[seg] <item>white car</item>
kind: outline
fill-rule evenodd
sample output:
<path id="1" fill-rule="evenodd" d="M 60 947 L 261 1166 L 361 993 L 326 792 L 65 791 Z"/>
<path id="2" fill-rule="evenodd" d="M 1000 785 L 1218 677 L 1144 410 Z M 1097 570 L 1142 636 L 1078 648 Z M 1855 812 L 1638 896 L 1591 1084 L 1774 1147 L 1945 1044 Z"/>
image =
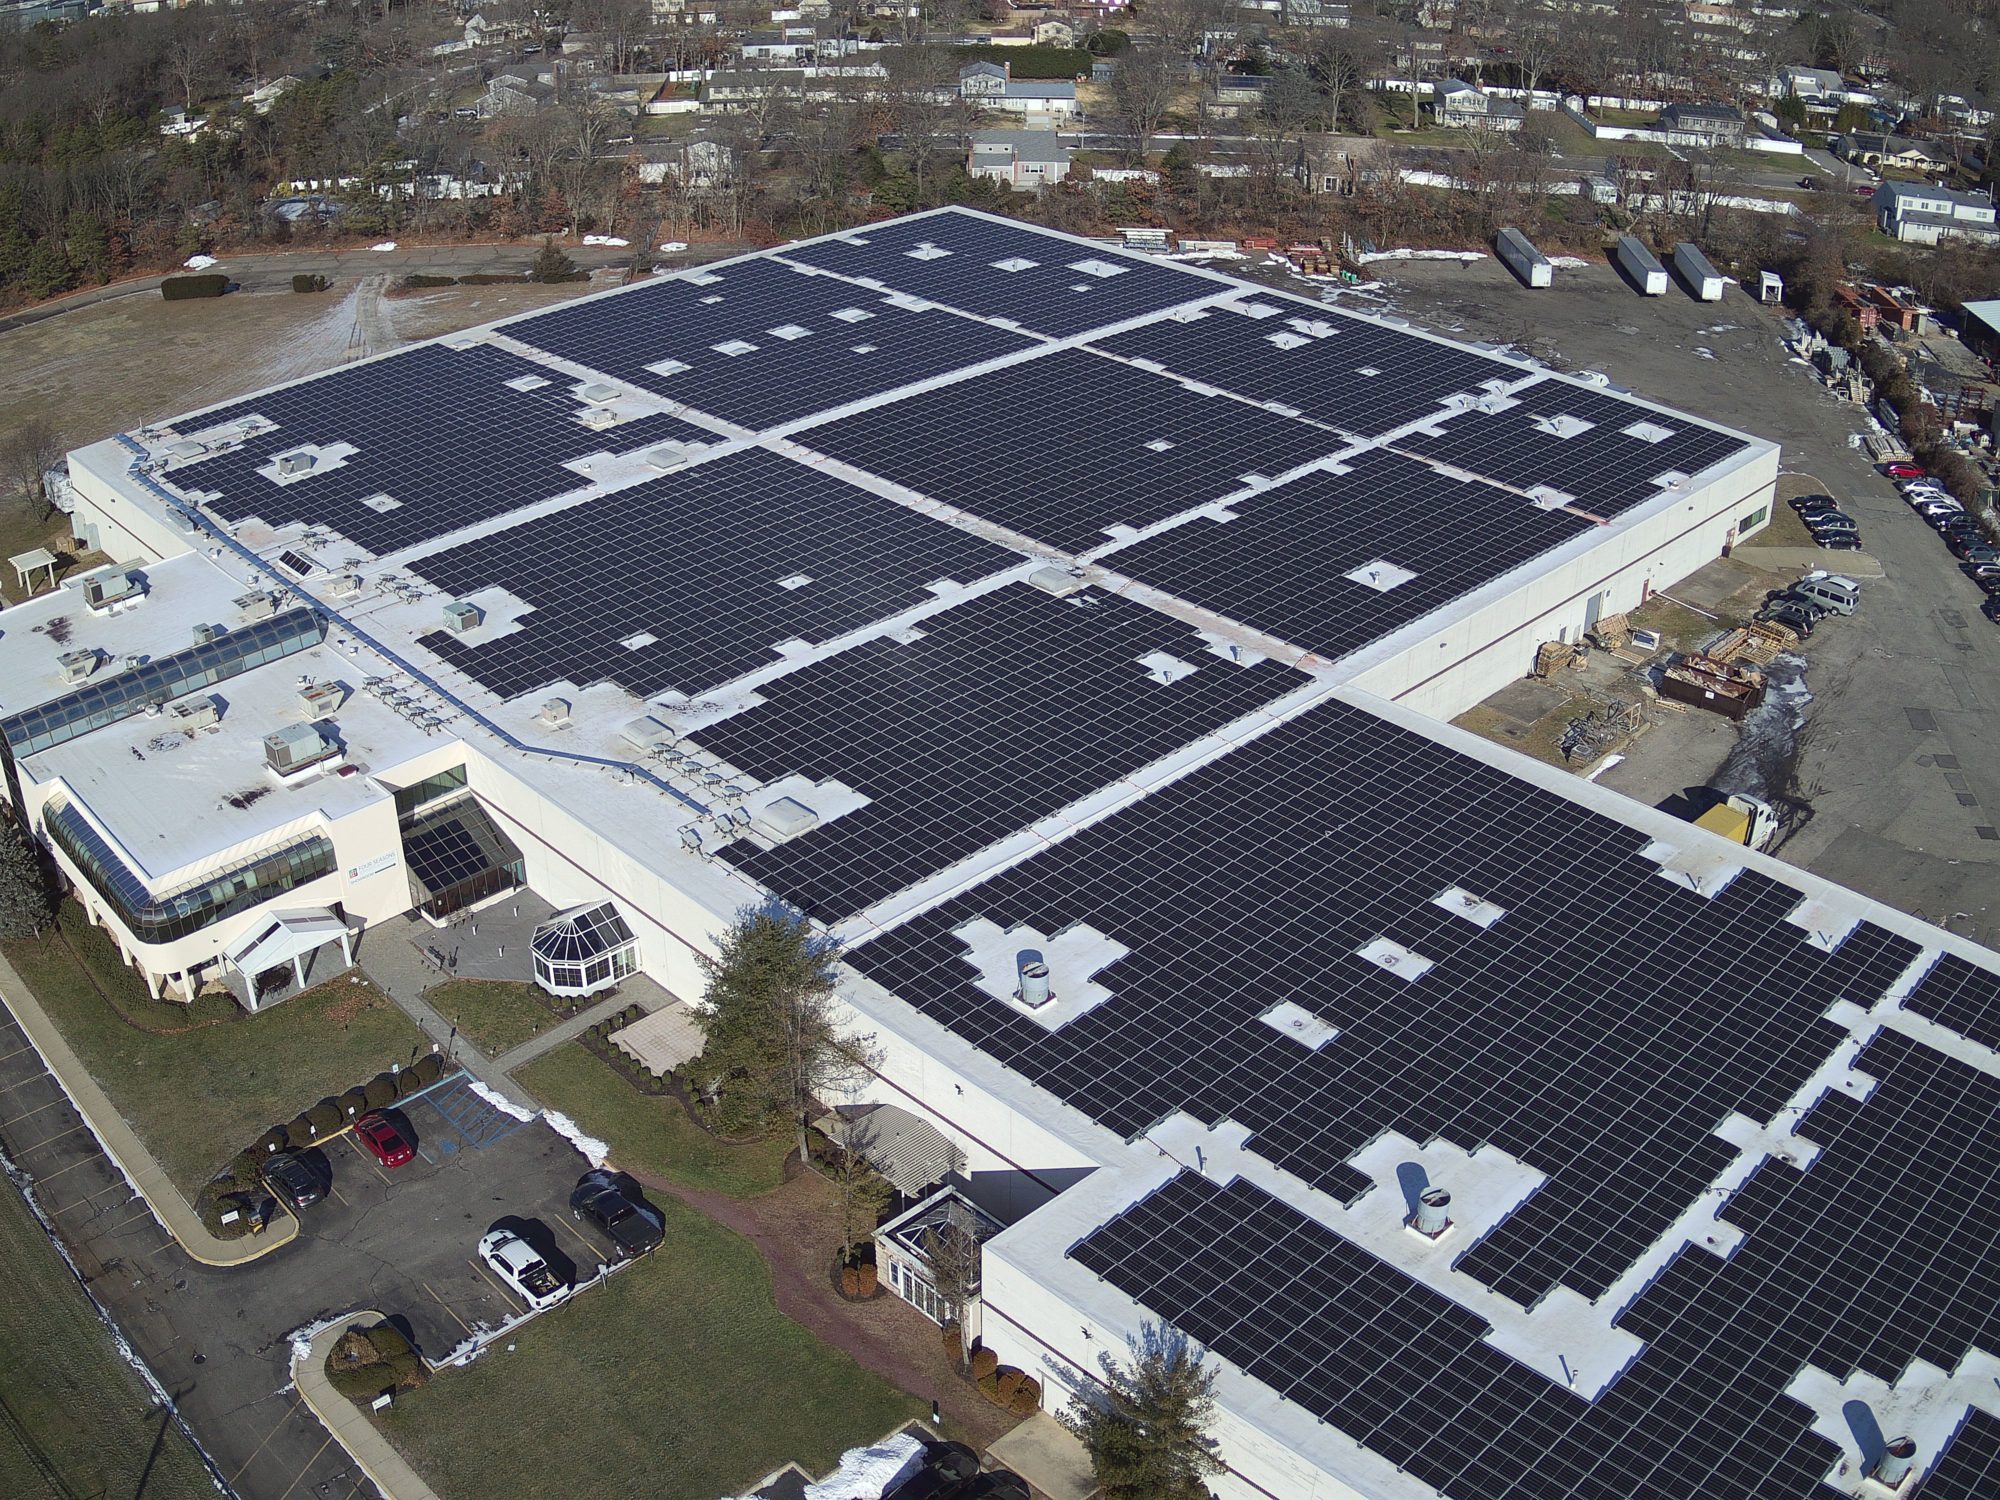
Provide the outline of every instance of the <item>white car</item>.
<path id="1" fill-rule="evenodd" d="M 492 1230 L 478 1242 L 478 1253 L 487 1266 L 535 1312 L 555 1305 L 569 1295 L 571 1289 L 526 1241 L 509 1230 Z"/>

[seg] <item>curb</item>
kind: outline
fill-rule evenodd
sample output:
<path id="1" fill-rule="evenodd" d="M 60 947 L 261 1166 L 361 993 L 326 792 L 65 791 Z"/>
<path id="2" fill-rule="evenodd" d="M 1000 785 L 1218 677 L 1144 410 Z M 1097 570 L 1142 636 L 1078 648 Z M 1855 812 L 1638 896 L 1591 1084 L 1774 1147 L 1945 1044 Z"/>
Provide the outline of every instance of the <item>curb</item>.
<path id="1" fill-rule="evenodd" d="M 0 1003 L 4 1003 L 105 1154 L 116 1164 L 158 1222 L 192 1259 L 209 1266 L 228 1267 L 245 1264 L 290 1244 L 299 1234 L 299 1220 L 280 1204 L 283 1219 L 260 1236 L 234 1241 L 220 1240 L 206 1229 L 174 1184 L 89 1073 L 10 963 L 0 956 Z"/>
<path id="2" fill-rule="evenodd" d="M 303 1348 L 295 1341 L 290 1366 L 294 1385 L 306 1406 L 387 1500 L 439 1500 L 439 1498 L 356 1405 L 333 1388 L 324 1373 L 325 1359 L 332 1346 L 350 1327 L 387 1321 L 379 1312 L 360 1311 L 341 1318 L 316 1332 Z"/>

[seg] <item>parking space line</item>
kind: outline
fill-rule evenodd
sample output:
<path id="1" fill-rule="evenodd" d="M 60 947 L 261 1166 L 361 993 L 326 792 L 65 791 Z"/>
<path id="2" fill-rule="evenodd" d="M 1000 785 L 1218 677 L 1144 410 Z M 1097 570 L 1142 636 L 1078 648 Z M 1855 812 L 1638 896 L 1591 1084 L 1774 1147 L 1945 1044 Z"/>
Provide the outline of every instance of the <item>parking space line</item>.
<path id="1" fill-rule="evenodd" d="M 603 1257 L 599 1249 L 565 1219 L 553 1216 L 553 1222 L 568 1232 L 594 1258 L 601 1261 Z"/>
<path id="2" fill-rule="evenodd" d="M 468 1336 L 473 1336 L 473 1330 L 440 1295 L 426 1282 L 420 1282 L 424 1289 L 460 1326 Z"/>
<path id="3" fill-rule="evenodd" d="M 513 1294 L 493 1276 L 484 1265 L 477 1260 L 469 1258 L 468 1262 L 488 1284 L 493 1286 L 502 1296 L 504 1305 L 511 1309 L 513 1305 Z"/>
<path id="4" fill-rule="evenodd" d="M 142 1219 L 147 1219 L 152 1217 L 150 1206 L 148 1206 L 109 1229 L 101 1233 L 115 1234 L 130 1224 Z"/>
<path id="5" fill-rule="evenodd" d="M 26 1155 L 78 1131 L 86 1128 L 80 1120 L 79 1123 L 31 1145 L 22 1147 L 17 1154 L 22 1156 Z"/>
<path id="6" fill-rule="evenodd" d="M 296 1413 L 299 1404 L 295 1396 L 293 1402 L 280 1417 L 267 1433 L 265 1437 L 230 1478 L 230 1484 L 234 1486 L 257 1457 L 277 1434 L 282 1431 Z"/>
<path id="7" fill-rule="evenodd" d="M 52 1216 L 59 1216 L 90 1203 L 97 1197 L 115 1190 L 123 1191 L 129 1196 L 134 1196 L 131 1185 L 121 1179 L 110 1183 L 69 1203 L 59 1206 L 49 1203 L 44 1199 L 45 1207 Z M 45 1186 L 45 1181 L 37 1184 L 38 1187 Z"/>
<path id="8" fill-rule="evenodd" d="M 371 1155 L 354 1140 L 350 1133 L 346 1138 L 355 1155 L 373 1170 L 380 1180 L 386 1184 L 394 1181 L 389 1175 Z"/>
<path id="9" fill-rule="evenodd" d="M 346 1198 L 339 1191 L 336 1185 L 328 1183 L 328 1193 L 337 1200 L 344 1206 L 350 1207 L 352 1206 Z"/>
<path id="10" fill-rule="evenodd" d="M 0 1063 L 34 1050 L 32 1045 L 25 1045 L 10 1052 L 0 1055 Z"/>
<path id="11" fill-rule="evenodd" d="M 0 1121 L 0 1129 L 10 1128 L 49 1108 L 68 1102 L 66 1096 L 59 1092 L 57 1096 L 44 1104 L 8 1120 Z"/>
<path id="12" fill-rule="evenodd" d="M 105 1160 L 101 1155 L 81 1157 L 64 1167 L 35 1178 L 36 1186 L 43 1186 L 77 1167 Z"/>
<path id="13" fill-rule="evenodd" d="M 333 1440 L 330 1432 L 320 1447 L 301 1469 L 296 1477 L 279 1498 L 279 1500 L 286 1500 L 306 1477 Z"/>

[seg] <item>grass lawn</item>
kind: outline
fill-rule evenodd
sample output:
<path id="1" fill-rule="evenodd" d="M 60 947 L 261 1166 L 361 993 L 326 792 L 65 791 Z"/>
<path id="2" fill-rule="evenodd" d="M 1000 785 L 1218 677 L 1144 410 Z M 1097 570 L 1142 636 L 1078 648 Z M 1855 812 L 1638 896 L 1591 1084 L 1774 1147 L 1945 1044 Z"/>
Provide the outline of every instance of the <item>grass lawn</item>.
<path id="1" fill-rule="evenodd" d="M 678 1203 L 665 1200 L 667 1243 L 658 1253 L 519 1331 L 512 1354 L 497 1346 L 467 1368 L 444 1371 L 377 1420 L 395 1445 L 445 1500 L 588 1496 L 696 1500 L 739 1494 L 789 1459 L 821 1473 L 844 1451 L 920 1415 L 920 1405 L 782 1315 L 774 1304 L 767 1270 L 749 1242 Z"/>
<path id="2" fill-rule="evenodd" d="M 608 1143 L 615 1161 L 623 1167 L 649 1170 L 675 1182 L 736 1197 L 749 1197 L 775 1188 L 783 1183 L 783 1164 L 793 1144 L 785 1135 L 745 1145 L 726 1144 L 690 1121 L 679 1103 L 671 1098 L 640 1094 L 579 1043 L 563 1045 L 516 1072 L 515 1079 L 548 1107 L 569 1115 L 586 1131 Z"/>
<path id="3" fill-rule="evenodd" d="M 74 903 L 64 903 L 59 926 L 39 939 L 6 944 L 7 955 L 92 1074 L 176 1183 L 189 1195 L 269 1126 L 289 1120 L 324 1097 L 363 1083 L 393 1062 L 409 1062 L 429 1045 L 417 1027 L 372 985 L 339 978 L 253 1017 L 226 1000 L 208 999 L 189 1007 L 151 1000 L 139 978 L 121 965 L 106 936 L 90 926 Z"/>
<path id="4" fill-rule="evenodd" d="M 118 1355 L 110 1334 L 24 1202 L 11 1187 L 0 1191 L 0 1262 L 8 1269 L 8 1294 L 0 1299 L 0 1398 L 6 1410 L 0 1425 L 0 1492 L 14 1500 L 64 1500 L 76 1496 L 140 1496 L 148 1500 L 213 1500 L 215 1489 L 191 1444 L 158 1407 L 139 1376 Z"/>
<path id="5" fill-rule="evenodd" d="M 542 1003 L 532 985 L 512 980 L 451 980 L 425 992 L 425 998 L 448 1021 L 457 1025 L 460 1038 L 468 1039 L 488 1057 L 496 1057 L 529 1040 L 558 1021 Z"/>

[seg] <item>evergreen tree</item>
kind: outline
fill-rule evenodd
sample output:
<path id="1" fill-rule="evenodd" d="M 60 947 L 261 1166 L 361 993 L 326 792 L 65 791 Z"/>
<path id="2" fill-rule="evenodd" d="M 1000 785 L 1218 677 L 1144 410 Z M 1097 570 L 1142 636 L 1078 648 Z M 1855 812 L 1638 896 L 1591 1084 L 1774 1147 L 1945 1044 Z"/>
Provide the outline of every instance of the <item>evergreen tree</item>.
<path id="1" fill-rule="evenodd" d="M 1149 1323 L 1143 1330 L 1129 1370 L 1107 1354 L 1103 1358 L 1105 1385 L 1078 1392 L 1062 1419 L 1085 1445 L 1106 1500 L 1209 1500 L 1208 1477 L 1224 1471 L 1215 1455 L 1216 1441 L 1205 1434 L 1214 1417 L 1213 1372 L 1201 1369 L 1200 1357 L 1177 1330 Z"/>
<path id="2" fill-rule="evenodd" d="M 54 904 L 47 868 L 37 847 L 11 813 L 0 809 L 0 939 L 12 940 L 35 937 L 54 920 Z"/>
<path id="3" fill-rule="evenodd" d="M 552 236 L 544 239 L 543 245 L 529 273 L 529 279 L 534 282 L 557 283 L 569 280 L 577 270 L 575 264 L 563 251 Z"/>
<path id="4" fill-rule="evenodd" d="M 707 976 L 706 1008 L 695 1016 L 705 1036 L 703 1071 L 722 1080 L 729 1116 L 743 1124 L 775 1128 L 787 1122 L 796 1129 L 802 1162 L 810 1160 L 805 1126 L 821 1095 L 849 1091 L 866 1072 L 868 1039 L 842 1031 L 834 997 L 834 968 L 840 955 L 836 943 L 815 933 L 806 918 L 771 907 L 745 911 L 721 938 L 719 955 L 701 960 Z"/>
<path id="5" fill-rule="evenodd" d="M 42 300 L 68 290 L 72 283 L 72 272 L 68 261 L 59 245 L 52 239 L 45 238 L 38 241 L 30 252 L 20 283 L 31 299 Z"/>

